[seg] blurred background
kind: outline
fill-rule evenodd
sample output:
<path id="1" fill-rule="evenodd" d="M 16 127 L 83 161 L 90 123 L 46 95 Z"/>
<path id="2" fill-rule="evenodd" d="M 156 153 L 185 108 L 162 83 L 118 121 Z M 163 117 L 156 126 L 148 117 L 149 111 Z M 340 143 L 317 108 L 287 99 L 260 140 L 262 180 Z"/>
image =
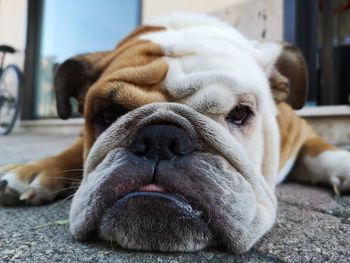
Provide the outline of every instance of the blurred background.
<path id="1" fill-rule="evenodd" d="M 110 49 L 114 48 L 118 41 L 140 24 L 154 17 L 177 11 L 186 11 L 212 14 L 238 28 L 243 34 L 252 39 L 284 40 L 293 43 L 301 49 L 308 64 L 310 79 L 309 96 L 306 108 L 299 113 L 303 116 L 312 119 L 316 126 L 324 125 L 324 133 L 328 132 L 334 118 L 341 121 L 331 133 L 340 133 L 336 136 L 343 136 L 343 140 L 350 141 L 349 126 L 350 111 L 349 106 L 350 82 L 350 0 L 214 0 L 179 0 L 173 1 L 152 0 L 0 0 L 0 43 L 14 46 L 20 52 L 7 56 L 6 63 L 15 63 L 23 70 L 26 82 L 24 103 L 21 120 L 39 120 L 56 118 L 55 99 L 52 85 L 54 73 L 58 65 L 70 56 L 81 53 Z M 322 122 L 322 117 L 328 117 L 328 122 Z"/>

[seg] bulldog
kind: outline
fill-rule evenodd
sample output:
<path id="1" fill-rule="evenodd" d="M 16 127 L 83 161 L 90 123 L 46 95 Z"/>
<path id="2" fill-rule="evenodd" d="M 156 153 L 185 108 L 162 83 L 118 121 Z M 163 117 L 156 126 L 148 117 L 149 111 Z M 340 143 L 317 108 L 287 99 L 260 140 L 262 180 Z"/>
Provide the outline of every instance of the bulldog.
<path id="1" fill-rule="evenodd" d="M 2 168 L 0 202 L 4 205 L 28 204 L 35 205 L 51 202 L 65 192 L 72 182 L 82 178 L 80 185 L 73 197 L 69 217 L 71 234 L 78 240 L 98 237 L 129 249 L 161 251 L 194 251 L 214 246 L 221 246 L 232 252 L 241 253 L 249 250 L 272 226 L 276 217 L 276 205 L 275 186 L 289 174 L 297 180 L 329 184 L 339 191 L 350 190 L 350 153 L 336 148 L 317 136 L 306 122 L 292 111 L 303 106 L 307 91 L 307 72 L 304 60 L 297 48 L 282 42 L 251 41 L 223 22 L 209 16 L 190 14 L 176 14 L 155 20 L 137 29 L 127 37 L 113 50 L 76 56 L 67 60 L 59 67 L 55 80 L 58 115 L 63 119 L 70 118 L 72 110 L 70 99 L 75 98 L 85 119 L 83 133 L 71 147 L 58 155 L 22 165 L 10 165 Z"/>

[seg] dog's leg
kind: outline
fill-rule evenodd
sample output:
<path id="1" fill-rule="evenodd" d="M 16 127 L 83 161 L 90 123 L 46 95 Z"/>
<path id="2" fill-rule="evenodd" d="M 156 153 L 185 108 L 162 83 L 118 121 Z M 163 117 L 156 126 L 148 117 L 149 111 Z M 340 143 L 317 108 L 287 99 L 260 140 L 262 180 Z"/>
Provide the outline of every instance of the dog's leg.
<path id="1" fill-rule="evenodd" d="M 0 167 L 0 205 L 37 205 L 53 201 L 58 196 L 66 195 L 74 190 L 78 185 L 82 174 L 83 162 L 83 139 L 81 136 L 77 141 L 66 150 L 55 156 L 50 157 L 31 162 L 23 165 L 9 165 Z"/>
<path id="2" fill-rule="evenodd" d="M 282 102 L 278 106 L 279 114 L 277 118 L 279 125 L 281 137 L 281 153 L 280 172 L 278 182 L 282 181 L 288 173 L 289 178 L 301 181 L 323 184 L 329 184 L 333 186 L 335 193 L 339 195 L 340 191 L 350 191 L 350 152 L 338 149 L 333 145 L 328 143 L 317 135 L 315 133 L 309 124 L 303 119 L 296 115 L 290 106 Z M 290 172 L 291 167 L 292 171 Z"/>
<path id="3" fill-rule="evenodd" d="M 329 144 L 319 137 L 315 135 L 313 135 L 304 142 L 301 148 L 294 168 L 291 174 L 291 178 L 301 181 L 308 181 L 312 183 L 329 184 L 333 186 L 334 192 L 338 195 L 342 192 L 350 191 L 350 152 L 336 148 L 334 145 Z"/>

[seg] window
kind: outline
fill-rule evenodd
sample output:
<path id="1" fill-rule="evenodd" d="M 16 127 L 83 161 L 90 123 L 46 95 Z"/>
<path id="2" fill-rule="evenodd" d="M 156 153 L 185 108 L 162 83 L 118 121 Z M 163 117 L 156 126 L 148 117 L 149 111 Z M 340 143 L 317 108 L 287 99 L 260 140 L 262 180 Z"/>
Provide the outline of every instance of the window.
<path id="1" fill-rule="evenodd" d="M 34 94 L 32 112 L 31 110 L 32 118 L 56 117 L 55 98 L 53 87 L 54 74 L 58 65 L 68 58 L 75 55 L 83 53 L 113 49 L 119 41 L 136 27 L 140 22 L 140 13 L 141 5 L 139 0 L 106 0 L 102 1 L 98 0 L 43 0 L 36 3 L 40 2 L 41 16 L 38 26 L 37 38 L 34 53 L 36 54 L 33 62 L 34 66 L 34 74 L 32 94 Z M 32 16 L 29 20 L 36 18 Z"/>
<path id="2" fill-rule="evenodd" d="M 349 104 L 350 92 L 350 0 L 314 0 L 304 1 L 284 0 L 285 18 L 285 39 L 293 43 L 301 49 L 307 61 L 309 72 L 310 85 L 308 101 L 308 105 L 330 105 Z"/>

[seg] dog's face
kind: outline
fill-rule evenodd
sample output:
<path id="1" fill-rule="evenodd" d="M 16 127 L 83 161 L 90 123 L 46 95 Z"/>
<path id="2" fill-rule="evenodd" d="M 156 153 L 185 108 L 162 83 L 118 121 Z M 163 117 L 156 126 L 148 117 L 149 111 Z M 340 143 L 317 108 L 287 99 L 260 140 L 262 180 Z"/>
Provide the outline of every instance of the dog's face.
<path id="1" fill-rule="evenodd" d="M 274 100 L 284 99 L 293 74 L 298 74 L 304 70 L 297 69 L 289 74 L 283 74 L 299 63 L 299 57 L 292 52 L 286 58 L 283 44 L 250 42 L 233 29 L 211 18 L 200 16 L 161 19 L 161 26 L 143 27 L 127 38 L 113 51 L 80 56 L 70 59 L 61 66 L 57 74 L 56 83 L 59 115 L 66 119 L 70 113 L 69 96 L 78 98 L 85 118 L 85 153 L 84 176 L 80 186 L 74 197 L 70 213 L 71 232 L 75 238 L 82 239 L 95 235 L 126 248 L 165 251 L 193 251 L 212 245 L 222 245 L 230 250 L 241 252 L 250 248 L 273 224 L 276 211 L 276 202 L 274 194 L 274 180 L 278 170 L 279 139 Z M 292 96 L 292 103 L 298 104 L 303 98 Z"/>

